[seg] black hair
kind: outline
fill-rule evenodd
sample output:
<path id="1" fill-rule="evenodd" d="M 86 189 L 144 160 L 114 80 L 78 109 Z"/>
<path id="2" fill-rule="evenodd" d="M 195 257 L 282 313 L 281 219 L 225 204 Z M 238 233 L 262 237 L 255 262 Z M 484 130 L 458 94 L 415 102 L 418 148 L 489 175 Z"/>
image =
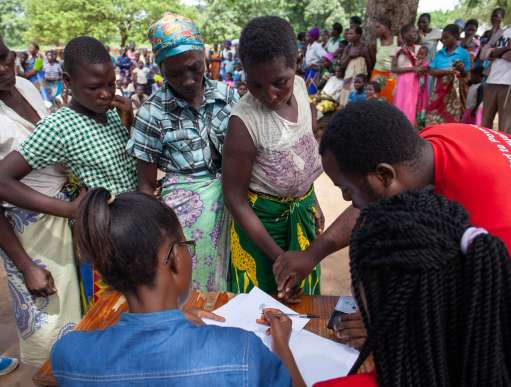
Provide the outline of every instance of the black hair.
<path id="1" fill-rule="evenodd" d="M 64 71 L 71 75 L 81 64 L 94 64 L 111 63 L 111 57 L 104 45 L 97 39 L 87 36 L 80 36 L 69 41 L 64 50 Z"/>
<path id="2" fill-rule="evenodd" d="M 153 286 L 158 258 L 158 251 L 165 238 L 172 240 L 178 240 L 182 233 L 179 221 L 175 213 L 167 206 L 153 196 L 141 192 L 123 193 L 114 197 L 105 188 L 98 188 L 89 191 L 80 206 L 79 214 L 75 229 L 75 241 L 80 257 L 91 259 L 95 267 L 107 283 L 115 289 L 121 292 L 127 292 L 134 291 L 137 286 Z"/>
<path id="3" fill-rule="evenodd" d="M 29 43 L 34 46 L 35 49 L 39 51 L 40 49 L 39 45 L 37 43 L 33 42 Z"/>
<path id="4" fill-rule="evenodd" d="M 322 137 L 319 150 L 323 156 L 328 150 L 334 155 L 339 166 L 346 174 L 364 176 L 375 169 L 379 163 L 399 164 L 408 163 L 413 166 L 416 161 L 420 158 L 425 141 L 418 136 L 415 130 L 406 117 L 398 108 L 383 101 L 375 100 L 351 103 L 333 117 Z"/>
<path id="5" fill-rule="evenodd" d="M 275 16 L 263 16 L 252 19 L 244 28 L 241 33 L 239 45 L 239 55 L 244 67 L 251 63 L 256 64 L 269 62 L 277 58 L 284 57 L 288 67 L 295 68 L 298 53 L 295 36 L 291 26 L 285 19 Z"/>
<path id="6" fill-rule="evenodd" d="M 4 41 L 1 35 L 0 36 L 0 60 L 2 60 L 6 59 L 11 51 L 7 46 Z"/>
<path id="7" fill-rule="evenodd" d="M 471 73 L 482 76 L 484 75 L 484 67 L 481 65 L 476 65 L 476 66 L 472 68 Z"/>
<path id="8" fill-rule="evenodd" d="M 354 16 L 350 17 L 350 24 L 356 24 L 360 26 L 361 24 L 362 26 L 362 21 L 361 17 L 357 16 Z"/>
<path id="9" fill-rule="evenodd" d="M 416 28 L 414 24 L 407 24 L 402 27 L 400 31 L 401 37 L 407 33 L 411 30 Z"/>
<path id="10" fill-rule="evenodd" d="M 333 30 L 334 30 L 340 34 L 341 34 L 343 30 L 343 26 L 341 25 L 342 24 L 337 22 L 333 24 Z"/>
<path id="11" fill-rule="evenodd" d="M 454 36 L 455 38 L 459 39 L 460 35 L 460 28 L 458 25 L 454 24 L 450 24 L 446 26 L 445 26 L 443 30 L 443 32 L 447 32 Z"/>
<path id="12" fill-rule="evenodd" d="M 428 13 L 422 13 L 419 17 L 419 21 L 422 18 L 427 18 L 429 23 L 430 21 L 431 23 L 431 15 Z"/>
<path id="13" fill-rule="evenodd" d="M 350 373 L 355 373 L 370 353 L 373 353 L 378 387 L 439 386 L 484 386 L 501 387 L 508 386 L 511 379 L 511 302 L 511 262 L 506 248 L 501 240 L 487 233 L 474 238 L 465 254 L 461 252 L 460 241 L 469 224 L 468 214 L 461 205 L 433 192 L 432 187 L 418 191 L 408 192 L 372 204 L 362 211 L 353 230 L 350 243 L 350 267 L 353 288 L 368 336 Z"/>
<path id="14" fill-rule="evenodd" d="M 476 30 L 479 26 L 479 24 L 477 19 L 469 19 L 465 24 L 465 29 L 468 25 L 472 25 L 476 27 Z"/>
<path id="15" fill-rule="evenodd" d="M 504 8 L 498 7 L 499 8 L 495 8 L 492 12 L 492 15 L 496 13 L 501 13 L 502 17 L 503 18 L 504 18 L 506 14 L 506 10 Z"/>
<path id="16" fill-rule="evenodd" d="M 367 84 L 370 85 L 374 88 L 375 93 L 381 93 L 382 88 L 381 87 L 380 83 L 376 81 L 371 81 Z"/>
<path id="17" fill-rule="evenodd" d="M 484 93 L 485 85 L 482 81 L 477 88 L 476 99 L 476 104 L 475 109 L 479 108 L 479 107 L 484 100 Z"/>
<path id="18" fill-rule="evenodd" d="M 302 32 L 304 31 L 300 32 L 299 32 L 297 36 L 297 40 L 301 41 L 306 39 L 306 32 Z"/>
<path id="19" fill-rule="evenodd" d="M 362 80 L 364 84 L 367 82 L 367 78 L 366 74 L 362 73 L 358 74 L 354 77 L 354 79 L 358 79 Z"/>
<path id="20" fill-rule="evenodd" d="M 392 29 L 392 25 L 391 20 L 387 17 L 382 15 L 375 18 L 376 21 L 386 27 L 390 30 Z"/>
<path id="21" fill-rule="evenodd" d="M 427 54 L 428 52 L 429 54 L 429 47 L 424 45 L 422 45 L 419 50 L 421 49 L 425 49 Z"/>
<path id="22" fill-rule="evenodd" d="M 362 27 L 358 26 L 354 28 L 351 29 L 358 35 L 361 36 L 363 34 L 363 30 Z"/>

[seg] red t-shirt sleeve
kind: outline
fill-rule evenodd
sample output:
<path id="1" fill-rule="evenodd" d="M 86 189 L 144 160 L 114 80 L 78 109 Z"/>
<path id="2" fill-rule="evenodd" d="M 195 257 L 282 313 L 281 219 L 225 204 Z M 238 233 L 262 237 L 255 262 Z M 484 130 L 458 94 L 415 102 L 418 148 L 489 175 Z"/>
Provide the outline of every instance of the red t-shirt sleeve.
<path id="1" fill-rule="evenodd" d="M 313 387 L 377 387 L 376 375 L 373 371 L 372 373 L 367 373 L 348 376 L 329 380 L 316 383 Z"/>
<path id="2" fill-rule="evenodd" d="M 443 124 L 424 129 L 419 134 L 432 145 L 434 154 L 435 182 L 435 191 L 463 205 L 469 215 L 471 223 L 476 226 L 485 228 L 492 234 L 501 238 L 511 253 L 511 137 L 503 133 L 471 125 L 461 124 Z"/>

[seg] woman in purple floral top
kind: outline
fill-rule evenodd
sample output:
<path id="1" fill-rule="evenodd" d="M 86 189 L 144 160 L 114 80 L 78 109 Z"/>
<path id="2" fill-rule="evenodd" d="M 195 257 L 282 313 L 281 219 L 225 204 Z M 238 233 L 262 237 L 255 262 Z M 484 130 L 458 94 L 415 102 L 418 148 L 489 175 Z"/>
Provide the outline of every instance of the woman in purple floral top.
<path id="1" fill-rule="evenodd" d="M 314 194 L 313 183 L 322 172 L 320 156 L 312 128 L 315 117 L 314 111 L 309 102 L 305 82 L 294 74 L 297 52 L 294 33 L 289 23 L 280 18 L 271 16 L 252 19 L 242 32 L 240 42 L 240 57 L 246 71 L 248 92 L 234 108 L 231 116 L 224 150 L 223 187 L 226 203 L 235 221 L 231 231 L 231 292 L 248 292 L 254 285 L 272 294 L 277 291 L 272 266 L 277 257 L 287 250 L 304 250 L 322 229 L 324 221 Z M 319 294 L 319 266 L 302 284 L 304 292 L 310 294 Z"/>

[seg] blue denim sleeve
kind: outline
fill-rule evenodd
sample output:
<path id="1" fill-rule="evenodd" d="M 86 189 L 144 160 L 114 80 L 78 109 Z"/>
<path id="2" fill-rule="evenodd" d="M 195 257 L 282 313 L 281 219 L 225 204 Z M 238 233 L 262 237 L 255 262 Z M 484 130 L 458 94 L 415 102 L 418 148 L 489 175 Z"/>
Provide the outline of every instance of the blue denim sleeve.
<path id="1" fill-rule="evenodd" d="M 248 355 L 247 359 L 248 371 L 248 386 L 262 386 L 260 387 L 267 386 L 292 387 L 292 383 L 290 375 L 287 369 L 278 357 L 269 350 L 256 335 L 251 333 L 248 339 Z"/>

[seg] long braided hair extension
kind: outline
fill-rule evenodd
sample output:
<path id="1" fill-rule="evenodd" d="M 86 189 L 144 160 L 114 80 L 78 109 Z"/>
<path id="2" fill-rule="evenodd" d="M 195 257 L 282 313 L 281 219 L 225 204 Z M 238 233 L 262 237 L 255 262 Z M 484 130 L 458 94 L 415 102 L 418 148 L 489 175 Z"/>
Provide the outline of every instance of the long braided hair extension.
<path id="1" fill-rule="evenodd" d="M 511 262 L 505 246 L 499 239 L 487 234 L 476 236 L 465 256 L 460 250 L 460 241 L 469 221 L 466 211 L 458 204 L 434 193 L 429 189 L 405 193 L 376 203 L 363 210 L 352 235 L 350 261 L 354 293 L 359 305 L 368 337 L 351 372 L 355 373 L 371 352 L 374 357 L 378 387 L 450 387 L 454 386 L 473 387 L 490 387 L 511 386 Z"/>

